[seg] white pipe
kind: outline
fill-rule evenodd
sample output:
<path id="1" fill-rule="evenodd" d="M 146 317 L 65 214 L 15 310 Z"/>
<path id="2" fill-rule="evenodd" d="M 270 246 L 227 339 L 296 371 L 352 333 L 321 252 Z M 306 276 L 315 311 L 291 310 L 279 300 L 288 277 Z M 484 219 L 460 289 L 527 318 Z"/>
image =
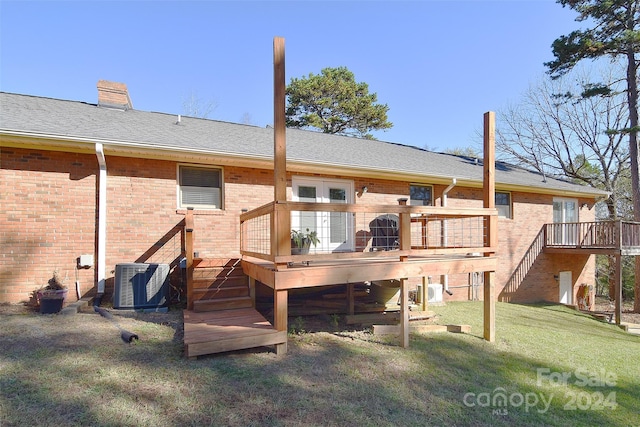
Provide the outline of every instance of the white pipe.
<path id="1" fill-rule="evenodd" d="M 105 292 L 106 268 L 106 216 L 107 176 L 107 172 L 106 161 L 102 143 L 95 143 L 96 154 L 100 169 L 98 178 L 99 182 L 99 190 L 98 223 L 97 266 L 97 293 L 100 295 Z"/>
<path id="2" fill-rule="evenodd" d="M 441 201 L 441 206 L 446 208 L 447 204 L 447 197 L 448 193 L 455 187 L 457 182 L 456 178 L 453 178 L 451 184 L 447 187 L 445 189 L 442 194 Z M 443 287 L 443 292 L 449 293 L 448 275 L 442 275 Z M 445 219 L 443 222 L 443 246 L 447 246 L 447 223 Z"/>
<path id="3" fill-rule="evenodd" d="M 443 192 L 441 202 L 442 207 L 446 207 L 447 205 L 447 194 L 456 186 L 456 182 L 457 182 L 456 178 L 454 178 L 453 177 L 452 182 Z"/>

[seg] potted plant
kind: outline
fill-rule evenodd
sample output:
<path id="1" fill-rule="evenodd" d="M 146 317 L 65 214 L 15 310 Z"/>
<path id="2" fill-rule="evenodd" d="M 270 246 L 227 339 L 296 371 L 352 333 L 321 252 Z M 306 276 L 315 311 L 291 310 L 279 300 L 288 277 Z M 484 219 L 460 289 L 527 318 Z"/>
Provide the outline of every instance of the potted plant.
<path id="1" fill-rule="evenodd" d="M 59 273 L 54 270 L 52 278 L 48 280 L 48 284 L 37 291 L 37 297 L 40 307 L 40 313 L 45 314 L 57 313 L 61 310 L 68 291 L 67 287 L 64 284 L 64 280 L 60 278 Z"/>
<path id="2" fill-rule="evenodd" d="M 317 231 L 310 231 L 307 227 L 306 232 L 295 230 L 291 230 L 291 251 L 292 255 L 308 254 L 312 243 L 315 248 L 320 241 L 317 236 Z"/>

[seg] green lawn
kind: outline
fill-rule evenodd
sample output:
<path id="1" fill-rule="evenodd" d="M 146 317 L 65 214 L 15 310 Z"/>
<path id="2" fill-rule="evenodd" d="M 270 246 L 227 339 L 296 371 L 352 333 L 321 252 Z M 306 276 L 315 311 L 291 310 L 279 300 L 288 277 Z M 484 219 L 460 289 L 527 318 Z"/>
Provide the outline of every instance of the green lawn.
<path id="1" fill-rule="evenodd" d="M 471 324 L 472 334 L 435 333 L 412 336 L 410 349 L 399 348 L 397 337 L 375 336 L 367 331 L 336 328 L 327 321 L 327 332 L 291 334 L 288 354 L 281 358 L 269 351 L 248 351 L 189 360 L 182 358 L 182 344 L 171 327 L 148 322 L 143 319 L 120 319 L 121 326 L 138 334 L 141 340 L 131 346 L 119 340 L 119 332 L 94 313 L 61 318 L 36 315 L 4 315 L 0 320 L 0 426 L 17 425 L 192 426 L 369 426 L 492 425 L 625 426 L 640 425 L 640 338 L 564 307 L 552 305 L 528 306 L 498 303 L 496 309 L 496 344 L 482 341 L 482 303 L 470 302 L 434 307 L 442 324 Z"/>

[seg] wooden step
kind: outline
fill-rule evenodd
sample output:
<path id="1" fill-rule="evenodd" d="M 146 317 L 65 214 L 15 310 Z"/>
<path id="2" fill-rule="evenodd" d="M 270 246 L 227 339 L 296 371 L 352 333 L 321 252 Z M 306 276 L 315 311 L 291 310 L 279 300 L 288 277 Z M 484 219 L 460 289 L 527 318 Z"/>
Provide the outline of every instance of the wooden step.
<path id="1" fill-rule="evenodd" d="M 194 268 L 224 267 L 231 269 L 236 268 L 241 270 L 241 259 L 229 259 L 221 258 L 223 259 L 215 258 L 194 258 L 193 262 Z"/>
<path id="2" fill-rule="evenodd" d="M 194 300 L 217 299 L 224 299 L 234 297 L 250 296 L 250 291 L 248 286 L 235 286 L 233 287 L 210 288 L 194 289 L 193 294 Z"/>
<path id="3" fill-rule="evenodd" d="M 235 269 L 233 270 L 229 270 L 222 268 L 194 268 L 194 278 L 236 278 L 247 277 L 243 271 Z"/>
<path id="4" fill-rule="evenodd" d="M 197 300 L 193 302 L 193 311 L 198 312 L 214 311 L 223 310 L 243 308 L 249 308 L 253 307 L 253 299 L 247 295 L 242 297 L 236 297 L 217 300 Z"/>
<path id="5" fill-rule="evenodd" d="M 212 288 L 237 287 L 241 286 L 248 287 L 248 278 L 244 277 L 239 277 L 235 278 L 194 278 L 193 283 L 193 289 Z"/>
<path id="6" fill-rule="evenodd" d="M 224 287 L 247 286 L 249 279 L 240 267 L 210 266 L 210 264 L 223 261 L 217 260 L 202 260 L 203 262 L 193 270 L 193 289 L 211 287 L 217 288 Z"/>

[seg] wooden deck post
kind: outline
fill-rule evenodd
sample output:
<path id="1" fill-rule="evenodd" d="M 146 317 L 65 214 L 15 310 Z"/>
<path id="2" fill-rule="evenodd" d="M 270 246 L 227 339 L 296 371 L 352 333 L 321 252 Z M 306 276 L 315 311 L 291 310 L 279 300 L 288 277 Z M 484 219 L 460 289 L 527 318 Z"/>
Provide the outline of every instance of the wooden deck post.
<path id="1" fill-rule="evenodd" d="M 271 220 L 271 228 L 272 232 L 271 239 L 272 254 L 276 256 L 291 254 L 290 237 L 291 211 L 282 209 L 278 202 L 286 202 L 287 177 L 286 173 L 286 124 L 285 103 L 286 95 L 285 72 L 285 47 L 284 38 L 274 37 L 274 46 L 274 199 L 275 203 L 274 210 Z M 276 268 L 286 268 L 286 264 Z"/>
<path id="2" fill-rule="evenodd" d="M 427 276 L 422 276 L 422 283 L 420 299 L 421 299 L 421 311 L 427 311 L 428 307 L 428 280 Z"/>
<path id="3" fill-rule="evenodd" d="M 355 313 L 355 284 L 353 283 L 347 283 L 346 288 L 346 298 L 347 310 L 346 310 L 348 315 L 354 315 Z"/>
<path id="4" fill-rule="evenodd" d="M 275 203 L 271 223 L 272 254 L 276 256 L 283 255 L 290 255 L 290 211 L 280 209 L 278 202 L 286 202 L 286 127 L 285 104 L 286 91 L 285 74 L 285 47 L 284 38 L 275 37 L 273 42 L 274 56 L 274 199 Z M 277 283 L 274 292 L 274 326 L 277 330 L 286 332 L 288 328 L 288 290 L 277 290 Z M 287 353 L 287 344 L 286 339 L 284 343 L 276 344 L 276 354 L 281 355 Z M 276 268 L 286 268 L 286 264 Z"/>
<path id="5" fill-rule="evenodd" d="M 288 290 L 274 290 L 274 326 L 277 331 L 283 331 L 286 333 L 288 329 L 287 321 L 288 317 Z M 287 343 L 285 339 L 285 343 L 276 344 L 276 355 L 284 355 L 287 351 Z"/>
<path id="6" fill-rule="evenodd" d="M 401 278 L 400 297 L 401 302 L 400 337 L 401 346 L 405 348 L 409 347 L 409 332 L 410 328 L 409 323 L 408 282 L 408 278 Z M 409 212 L 401 212 L 399 216 L 399 241 L 400 250 L 411 250 L 411 217 Z M 406 206 L 408 199 L 406 198 L 401 198 L 397 200 L 401 206 Z M 406 261 L 407 257 L 403 256 L 399 258 L 402 261 Z"/>
<path id="7" fill-rule="evenodd" d="M 401 310 L 401 314 L 400 329 L 401 333 L 400 340 L 401 347 L 405 348 L 409 348 L 409 330 L 410 332 L 409 319 L 408 286 L 408 279 L 404 278 L 400 281 L 401 285 L 400 288 Z"/>
<path id="8" fill-rule="evenodd" d="M 621 325 L 622 301 L 622 258 L 621 253 L 619 249 L 615 255 L 615 281 L 614 279 L 616 289 L 615 290 L 615 325 Z"/>
<path id="9" fill-rule="evenodd" d="M 484 117 L 484 171 L 483 194 L 484 208 L 495 209 L 495 112 L 485 112 Z M 495 342 L 495 271 L 484 271 L 484 339 L 490 342 Z M 485 239 L 485 246 L 495 248 L 497 244 L 497 217 L 494 215 L 485 217 L 487 229 Z M 485 253 L 485 257 L 495 255 L 492 253 Z"/>
<path id="10" fill-rule="evenodd" d="M 278 37 L 274 37 L 274 46 L 274 199 L 276 202 L 281 201 L 286 201 L 286 126 L 285 103 L 286 94 L 285 73 L 285 47 L 284 38 Z"/>
<path id="11" fill-rule="evenodd" d="M 410 213 L 406 212 L 401 212 L 399 215 L 399 242 L 400 250 L 407 251 L 411 249 L 411 217 Z M 400 206 L 406 206 L 408 199 L 406 198 L 399 198 L 398 202 Z M 406 259 L 406 257 L 401 257 L 402 260 Z"/>

